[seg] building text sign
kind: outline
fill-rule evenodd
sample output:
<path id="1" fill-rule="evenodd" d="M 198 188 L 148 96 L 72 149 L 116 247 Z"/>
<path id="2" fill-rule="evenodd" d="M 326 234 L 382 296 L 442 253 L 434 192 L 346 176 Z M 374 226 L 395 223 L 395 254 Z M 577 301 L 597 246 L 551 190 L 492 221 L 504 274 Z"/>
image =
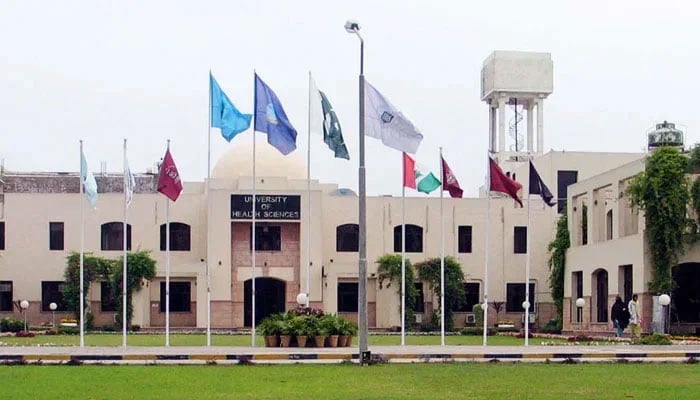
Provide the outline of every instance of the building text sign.
<path id="1" fill-rule="evenodd" d="M 256 219 L 265 220 L 300 220 L 300 195 L 274 195 L 260 194 L 255 196 L 256 204 Z M 231 195 L 231 219 L 239 219 L 248 220 L 252 219 L 252 195 Z"/>

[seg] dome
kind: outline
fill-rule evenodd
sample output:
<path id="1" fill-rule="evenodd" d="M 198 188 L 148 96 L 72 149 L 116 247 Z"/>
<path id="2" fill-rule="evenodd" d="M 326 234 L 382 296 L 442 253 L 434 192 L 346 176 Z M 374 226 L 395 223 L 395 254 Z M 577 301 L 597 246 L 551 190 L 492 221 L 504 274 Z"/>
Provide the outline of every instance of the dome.
<path id="1" fill-rule="evenodd" d="M 256 176 L 267 177 L 284 177 L 292 179 L 305 179 L 307 174 L 306 169 L 306 164 L 299 149 L 285 156 L 267 142 L 266 134 L 256 133 Z M 242 176 L 252 176 L 253 162 L 253 134 L 243 134 L 234 138 L 230 144 L 230 149 L 218 159 L 212 171 L 212 179 L 235 179 Z"/>

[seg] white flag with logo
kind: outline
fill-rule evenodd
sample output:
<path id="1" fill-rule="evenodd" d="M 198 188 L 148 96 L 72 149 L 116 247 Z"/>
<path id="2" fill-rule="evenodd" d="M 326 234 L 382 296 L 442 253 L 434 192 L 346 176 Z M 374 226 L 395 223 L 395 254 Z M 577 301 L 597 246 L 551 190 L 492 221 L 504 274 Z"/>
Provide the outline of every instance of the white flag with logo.
<path id="1" fill-rule="evenodd" d="M 133 193 L 135 185 L 135 179 L 130 170 L 127 160 L 125 158 L 124 182 L 124 190 L 126 201 L 126 207 L 130 206 L 133 198 Z"/>
<path id="2" fill-rule="evenodd" d="M 410 120 L 397 109 L 375 88 L 365 80 L 365 135 L 379 139 L 387 146 L 411 154 L 415 154 L 423 138 L 423 136 Z"/>

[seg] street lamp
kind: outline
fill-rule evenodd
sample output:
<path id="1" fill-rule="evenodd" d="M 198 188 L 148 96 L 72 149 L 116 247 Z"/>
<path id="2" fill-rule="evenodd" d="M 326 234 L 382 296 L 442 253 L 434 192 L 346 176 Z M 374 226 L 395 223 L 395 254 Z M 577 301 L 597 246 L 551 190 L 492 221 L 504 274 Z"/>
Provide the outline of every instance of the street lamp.
<path id="1" fill-rule="evenodd" d="M 52 324 L 54 330 L 56 328 L 55 321 L 55 311 L 57 308 L 57 304 L 53 302 L 51 302 L 49 306 L 49 307 L 52 312 Z"/>
<path id="2" fill-rule="evenodd" d="M 296 298 L 296 300 L 300 307 L 301 306 L 306 306 L 308 297 L 309 296 L 305 293 L 299 293 Z"/>
<path id="3" fill-rule="evenodd" d="M 581 323 L 582 321 L 582 309 L 585 305 L 585 299 L 583 298 L 578 298 L 577 300 L 576 298 L 575 304 L 577 307 L 578 314 L 577 317 L 578 322 Z"/>
<path id="4" fill-rule="evenodd" d="M 29 306 L 29 301 L 25 300 L 22 300 L 20 303 L 20 309 L 21 307 L 23 314 L 24 312 L 24 331 L 27 331 L 27 310 Z"/>
<path id="5" fill-rule="evenodd" d="M 670 308 L 665 308 L 670 305 L 671 300 L 670 296 L 667 294 L 664 294 L 660 295 L 658 300 L 660 305 L 663 307 L 666 312 L 664 313 L 663 330 L 664 335 L 667 331 L 667 322 L 670 323 L 670 319 L 669 316 L 670 312 Z"/>
<path id="6" fill-rule="evenodd" d="M 358 22 L 353 20 L 348 20 L 345 25 L 346 31 L 357 36 L 360 41 L 360 62 L 359 85 L 359 148 L 358 187 L 359 207 L 358 226 L 359 245 L 358 251 L 359 255 L 358 278 L 358 322 L 359 348 L 360 364 L 363 365 L 369 363 L 371 357 L 368 348 L 367 338 L 368 334 L 366 281 L 367 270 L 366 225 L 366 209 L 365 150 L 365 130 L 364 115 L 365 111 L 364 92 L 365 87 L 363 63 L 364 63 L 364 43 L 363 39 L 359 33 L 360 27 Z"/>

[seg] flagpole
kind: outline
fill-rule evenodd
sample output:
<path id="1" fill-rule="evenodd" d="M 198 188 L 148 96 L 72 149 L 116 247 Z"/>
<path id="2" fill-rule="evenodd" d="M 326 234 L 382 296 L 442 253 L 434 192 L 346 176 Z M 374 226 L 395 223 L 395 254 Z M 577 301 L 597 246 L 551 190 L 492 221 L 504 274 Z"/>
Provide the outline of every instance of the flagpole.
<path id="1" fill-rule="evenodd" d="M 483 310 L 483 346 L 487 346 L 487 334 L 488 312 L 488 277 L 489 255 L 490 220 L 490 204 L 491 176 L 490 171 L 491 167 L 490 163 L 491 161 L 490 154 L 487 152 L 487 178 L 486 189 L 487 201 L 486 224 L 485 255 L 484 286 L 484 302 L 482 306 Z"/>
<path id="2" fill-rule="evenodd" d="M 311 223 L 312 219 L 311 214 L 311 180 L 310 176 L 311 162 L 311 109 L 312 105 L 311 96 L 311 82 L 312 78 L 310 70 L 309 72 L 308 116 L 307 129 L 308 133 L 307 152 L 307 202 L 308 208 L 307 219 L 308 223 L 307 230 L 307 252 L 306 275 L 306 307 L 310 307 L 310 278 L 311 256 Z"/>
<path id="3" fill-rule="evenodd" d="M 207 202 L 207 230 L 206 234 L 207 246 L 207 253 L 205 259 L 205 268 L 207 297 L 206 314 L 206 342 L 207 347 L 211 347 L 211 293 L 210 280 L 209 257 L 210 259 L 209 250 L 210 241 L 209 238 L 209 232 L 211 228 L 210 207 L 211 166 L 211 121 L 212 117 L 211 90 L 211 68 L 209 71 L 209 85 L 208 108 L 208 114 L 207 137 L 208 144 L 207 165 L 207 184 L 206 188 Z"/>
<path id="4" fill-rule="evenodd" d="M 252 210 L 252 231 L 251 238 L 252 260 L 252 287 L 251 322 L 251 346 L 255 348 L 256 324 L 255 320 L 256 312 L 256 308 L 255 304 L 256 296 L 256 137 L 255 132 L 257 127 L 254 126 L 253 135 L 253 169 L 252 200 L 251 204 Z M 257 107 L 257 91 L 254 87 L 254 105 Z M 256 115 L 254 118 L 257 121 Z M 257 114 L 257 109 L 255 111 Z"/>
<path id="5" fill-rule="evenodd" d="M 405 179 L 407 171 L 406 170 L 405 154 L 402 151 L 401 155 L 403 168 L 402 187 L 402 246 L 401 273 L 401 345 L 405 346 L 405 314 L 406 312 L 405 305 L 406 281 L 405 276 L 406 253 L 405 248 L 406 236 L 405 213 Z M 414 171 L 410 172 L 414 174 Z"/>
<path id="6" fill-rule="evenodd" d="M 170 218 L 169 214 L 170 206 L 170 199 L 166 197 L 166 271 L 165 300 L 166 304 L 165 307 L 166 311 L 165 320 L 166 339 L 165 346 L 170 347 L 170 298 L 169 294 L 170 290 Z M 167 151 L 169 151 L 170 141 L 168 138 L 167 143 Z"/>
<path id="7" fill-rule="evenodd" d="M 529 311 L 532 306 L 529 302 L 530 297 L 529 294 L 530 265 L 530 247 L 531 249 L 530 240 L 530 210 L 531 206 L 529 190 L 530 188 L 530 183 L 528 178 L 527 213 L 526 244 L 526 251 L 527 255 L 526 260 L 526 268 L 525 291 L 525 297 L 524 304 L 528 307 L 524 307 L 525 317 L 524 323 L 525 327 L 524 331 L 525 337 L 525 346 L 529 346 Z"/>
<path id="8" fill-rule="evenodd" d="M 79 285 L 80 305 L 79 309 L 80 315 L 80 322 L 79 320 L 80 328 L 79 330 L 80 334 L 80 347 L 84 347 L 84 240 L 85 236 L 84 229 L 84 198 L 83 200 L 84 187 L 82 166 L 83 154 L 83 141 L 80 139 L 80 163 L 81 167 L 80 180 L 80 212 L 81 224 L 80 241 L 79 280 Z M 87 163 L 86 163 L 84 172 L 87 179 Z"/>
<path id="9" fill-rule="evenodd" d="M 124 194 L 124 207 L 123 236 L 123 290 L 122 294 L 123 298 L 122 321 L 122 344 L 125 349 L 127 345 L 127 315 L 128 311 L 127 306 L 127 238 L 128 234 L 127 223 L 127 191 L 125 187 Z M 123 170 L 126 174 L 127 162 L 126 152 L 127 150 L 127 139 L 124 139 L 123 146 Z"/>
<path id="10" fill-rule="evenodd" d="M 443 212 L 444 182 L 441 182 L 440 195 L 440 236 L 441 250 L 440 265 L 441 289 L 440 298 L 441 320 L 441 345 L 445 346 L 445 271 L 444 259 L 445 257 L 444 244 L 444 216 Z M 442 159 L 442 147 L 439 148 L 440 164 L 440 176 L 442 181 L 444 181 L 444 169 Z"/>

